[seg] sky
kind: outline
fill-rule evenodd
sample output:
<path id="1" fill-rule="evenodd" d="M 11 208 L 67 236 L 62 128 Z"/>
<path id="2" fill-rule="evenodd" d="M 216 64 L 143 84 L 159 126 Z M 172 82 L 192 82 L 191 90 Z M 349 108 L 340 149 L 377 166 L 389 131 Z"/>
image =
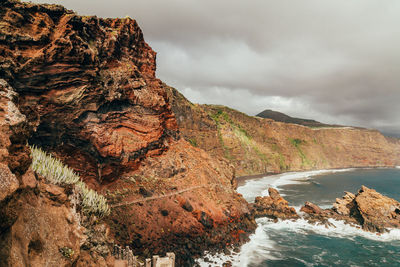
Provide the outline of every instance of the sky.
<path id="1" fill-rule="evenodd" d="M 237 109 L 252 116 L 266 109 L 273 109 L 295 117 L 315 119 L 322 122 L 376 128 L 386 133 L 400 136 L 400 0 L 332 0 L 328 1 L 314 0 L 249 0 L 243 1 L 223 0 L 36 0 L 32 2 L 58 3 L 83 15 L 96 15 L 100 17 L 123 17 L 128 16 L 137 20 L 144 33 L 145 39 L 157 53 L 157 76 L 165 82 L 179 90 L 191 101 L 197 103 L 221 104 Z"/>

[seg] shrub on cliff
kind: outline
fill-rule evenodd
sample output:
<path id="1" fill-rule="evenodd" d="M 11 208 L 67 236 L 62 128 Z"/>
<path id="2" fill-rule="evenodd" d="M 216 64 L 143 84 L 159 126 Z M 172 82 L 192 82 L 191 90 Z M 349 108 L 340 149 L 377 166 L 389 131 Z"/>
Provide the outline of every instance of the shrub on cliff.
<path id="1" fill-rule="evenodd" d="M 36 173 L 42 176 L 52 183 L 59 185 L 74 185 L 75 189 L 78 193 L 80 198 L 80 205 L 84 213 L 90 214 L 94 214 L 101 217 L 106 216 L 110 214 L 110 209 L 106 199 L 104 196 L 100 195 L 95 191 L 89 188 L 72 169 L 65 165 L 59 160 L 43 151 L 39 147 L 31 146 L 32 168 Z"/>

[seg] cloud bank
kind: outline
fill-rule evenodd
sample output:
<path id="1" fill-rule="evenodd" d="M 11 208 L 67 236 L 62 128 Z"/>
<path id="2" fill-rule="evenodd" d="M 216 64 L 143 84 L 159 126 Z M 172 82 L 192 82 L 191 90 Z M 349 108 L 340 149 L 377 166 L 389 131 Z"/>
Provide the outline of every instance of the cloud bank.
<path id="1" fill-rule="evenodd" d="M 47 2 L 58 3 L 85 15 L 96 15 L 104 17 L 123 17 L 127 15 L 137 20 L 144 32 L 147 41 L 157 53 L 158 77 L 179 90 L 193 102 L 223 104 L 253 115 L 265 109 L 273 109 L 284 112 L 292 116 L 316 119 L 325 122 L 377 128 L 385 132 L 400 135 L 400 15 L 400 0 L 339 0 L 331 1 L 309 0 L 300 1 L 284 0 L 215 1 L 211 0 L 115 0 L 111 1 L 97 0 L 48 0 Z"/>

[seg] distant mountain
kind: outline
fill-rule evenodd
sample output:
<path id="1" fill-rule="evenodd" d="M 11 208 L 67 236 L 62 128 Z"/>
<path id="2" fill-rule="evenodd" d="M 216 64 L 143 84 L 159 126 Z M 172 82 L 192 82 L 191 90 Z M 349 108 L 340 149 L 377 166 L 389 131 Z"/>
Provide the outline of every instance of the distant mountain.
<path id="1" fill-rule="evenodd" d="M 271 119 L 275 121 L 287 123 L 291 123 L 310 127 L 340 127 L 340 125 L 334 125 L 326 124 L 313 120 L 309 119 L 295 118 L 287 115 L 283 113 L 267 109 L 256 115 L 257 116 L 263 118 Z"/>

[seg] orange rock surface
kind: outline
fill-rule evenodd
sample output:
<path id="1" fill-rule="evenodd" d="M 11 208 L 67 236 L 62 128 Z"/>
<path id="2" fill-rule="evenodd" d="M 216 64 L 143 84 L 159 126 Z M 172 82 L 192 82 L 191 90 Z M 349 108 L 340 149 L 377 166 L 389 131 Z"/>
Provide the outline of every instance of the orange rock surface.
<path id="1" fill-rule="evenodd" d="M 156 54 L 144 40 L 143 35 L 136 21 L 130 18 L 118 19 L 102 19 L 95 17 L 78 16 L 73 12 L 57 5 L 39 5 L 10 0 L 0 2 L 0 59 L 1 111 L 0 156 L 6 167 L 8 185 L 1 189 L 2 205 L 10 209 L 3 218 L 15 218 L 2 231 L 1 240 L 15 241 L 2 237 L 9 236 L 18 227 L 45 227 L 40 221 L 21 220 L 28 200 L 15 191 L 20 185 L 24 192 L 34 191 L 44 183 L 26 175 L 30 163 L 29 151 L 25 143 L 33 144 L 51 153 L 76 171 L 89 186 L 105 195 L 113 206 L 111 215 L 105 219 L 110 228 L 110 233 L 115 243 L 131 247 L 136 254 L 144 256 L 171 251 L 176 252 L 178 263 L 193 264 L 193 256 L 210 247 L 221 248 L 227 244 L 240 243 L 256 227 L 245 200 L 234 191 L 234 169 L 224 160 L 214 159 L 201 149 L 195 148 L 181 138 L 175 117 L 171 109 L 165 85 L 155 77 L 156 65 Z M 91 261 L 107 264 L 105 260 L 89 258 L 98 252 L 89 247 L 82 248 L 82 254 L 75 243 L 67 243 L 74 251 L 73 261 L 83 264 Z M 64 227 L 62 216 L 54 209 L 54 218 L 47 231 L 57 238 L 56 232 Z M 47 200 L 40 194 L 36 199 L 38 205 L 33 206 L 32 214 L 37 214 L 39 220 L 47 218 L 42 202 Z M 58 261 L 60 253 L 55 253 L 34 261 L 38 263 Z M 50 252 L 58 251 L 60 244 L 47 239 Z M 16 260 L 8 249 L 1 254 L 10 262 Z M 158 197 L 133 204 L 128 203 L 146 197 Z M 69 209 L 69 202 L 60 203 L 59 210 Z M 7 205 L 13 201 L 21 202 L 22 208 Z M 27 239 L 34 238 L 26 234 Z"/>

